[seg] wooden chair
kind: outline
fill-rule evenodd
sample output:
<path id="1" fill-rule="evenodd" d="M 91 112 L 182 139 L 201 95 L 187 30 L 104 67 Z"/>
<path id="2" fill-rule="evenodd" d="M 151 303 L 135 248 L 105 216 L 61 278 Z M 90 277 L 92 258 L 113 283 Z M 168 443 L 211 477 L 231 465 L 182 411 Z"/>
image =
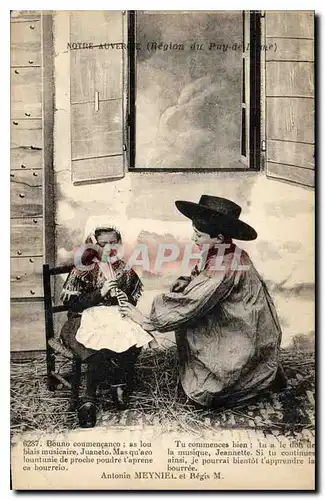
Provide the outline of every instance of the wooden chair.
<path id="1" fill-rule="evenodd" d="M 49 391 L 55 391 L 60 383 L 71 390 L 71 400 L 70 405 L 71 409 L 75 409 L 78 401 L 79 389 L 81 377 L 82 361 L 74 355 L 72 351 L 60 342 L 58 335 L 55 335 L 54 326 L 54 321 L 53 314 L 61 312 L 68 311 L 68 307 L 63 305 L 53 305 L 53 292 L 51 278 L 57 275 L 69 273 L 73 266 L 71 265 L 51 267 L 47 264 L 43 264 L 43 271 L 44 306 L 45 318 L 46 348 L 47 379 L 47 383 Z M 59 362 L 59 355 L 63 362 L 63 367 L 68 363 L 72 362 L 72 367 L 68 373 L 60 373 L 62 366 L 58 368 Z"/>

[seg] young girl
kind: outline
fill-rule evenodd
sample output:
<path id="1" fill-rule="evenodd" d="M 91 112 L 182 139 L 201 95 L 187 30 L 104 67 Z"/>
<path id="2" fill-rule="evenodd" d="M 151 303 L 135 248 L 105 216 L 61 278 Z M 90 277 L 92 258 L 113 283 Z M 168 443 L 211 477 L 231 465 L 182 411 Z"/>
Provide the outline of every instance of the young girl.
<path id="1" fill-rule="evenodd" d="M 128 301 L 132 304 L 136 305 L 143 288 L 141 281 L 133 269 L 127 267 L 123 261 L 118 259 L 111 263 L 115 278 L 108 279 L 103 272 L 102 264 L 98 258 L 89 266 L 95 252 L 100 257 L 106 245 L 117 245 L 122 243 L 121 233 L 115 227 L 100 227 L 95 230 L 93 235 L 86 239 L 86 244 L 96 242 L 95 248 L 86 249 L 84 256 L 88 253 L 88 263 L 82 258 L 82 263 L 90 267 L 75 266 L 70 273 L 63 287 L 61 298 L 64 304 L 69 306 L 68 318 L 61 331 L 61 338 L 64 344 L 68 347 L 83 361 L 87 363 L 86 392 L 78 407 L 79 422 L 81 427 L 93 427 L 96 422 L 96 390 L 99 383 L 110 376 L 113 399 L 119 408 L 126 407 L 130 393 L 135 363 L 142 347 L 136 347 L 136 339 L 126 344 L 120 349 L 109 349 L 110 345 L 108 340 L 106 348 L 91 348 L 94 346 L 103 344 L 103 332 L 98 331 L 98 325 L 94 324 L 91 334 L 91 344 L 85 342 L 86 346 L 80 342 L 80 330 L 83 312 L 95 306 L 108 306 L 117 305 L 123 301 Z M 104 333 L 114 340 L 114 323 L 110 326 L 108 318 L 108 324 L 104 327 L 108 331 Z M 99 308 L 103 313 L 103 307 Z"/>

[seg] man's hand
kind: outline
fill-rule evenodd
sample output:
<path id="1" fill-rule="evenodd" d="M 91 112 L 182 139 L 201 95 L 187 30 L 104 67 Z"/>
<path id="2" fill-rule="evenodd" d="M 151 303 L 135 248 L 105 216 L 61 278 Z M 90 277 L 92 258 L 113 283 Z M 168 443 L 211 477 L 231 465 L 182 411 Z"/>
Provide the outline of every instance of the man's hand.
<path id="1" fill-rule="evenodd" d="M 148 321 L 148 318 L 138 309 L 134 306 L 128 302 L 126 302 L 119 306 L 119 312 L 121 313 L 122 317 L 127 317 L 133 320 L 133 321 L 141 326 L 146 321 Z"/>
<path id="2" fill-rule="evenodd" d="M 190 278 L 188 277 L 179 277 L 173 284 L 170 289 L 171 293 L 172 292 L 178 293 L 183 291 L 189 283 L 190 282 Z"/>

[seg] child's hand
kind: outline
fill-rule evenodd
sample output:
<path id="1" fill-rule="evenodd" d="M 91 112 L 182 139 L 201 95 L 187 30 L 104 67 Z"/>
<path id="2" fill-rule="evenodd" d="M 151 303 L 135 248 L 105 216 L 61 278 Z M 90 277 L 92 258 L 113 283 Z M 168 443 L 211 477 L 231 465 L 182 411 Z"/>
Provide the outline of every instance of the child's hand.
<path id="1" fill-rule="evenodd" d="M 128 302 L 128 295 L 127 297 L 126 293 L 119 289 L 117 289 L 116 294 L 116 296 L 118 300 L 118 302 L 122 304 L 123 303 Z"/>
<path id="2" fill-rule="evenodd" d="M 117 281 L 115 280 L 107 280 L 101 289 L 101 293 L 102 297 L 104 297 L 109 294 L 112 296 L 112 291 L 117 288 Z"/>

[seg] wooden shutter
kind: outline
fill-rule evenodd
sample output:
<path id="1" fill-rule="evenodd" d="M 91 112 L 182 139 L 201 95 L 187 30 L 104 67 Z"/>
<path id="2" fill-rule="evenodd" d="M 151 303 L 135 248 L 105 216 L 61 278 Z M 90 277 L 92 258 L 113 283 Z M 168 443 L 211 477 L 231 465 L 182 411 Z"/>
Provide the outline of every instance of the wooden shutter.
<path id="1" fill-rule="evenodd" d="M 303 11 L 284 11 L 278 12 L 266 11 L 266 42 L 268 46 L 272 43 L 273 49 L 266 52 L 266 112 L 267 164 L 266 172 L 268 176 L 308 186 L 314 186 L 314 13 Z"/>
<path id="2" fill-rule="evenodd" d="M 125 149 L 125 94 L 124 90 L 125 80 L 125 62 L 126 50 L 121 45 L 124 41 L 125 24 L 126 17 L 122 11 L 73 11 L 70 15 L 71 86 L 70 90 L 71 116 L 71 146 L 72 178 L 73 182 L 93 182 L 122 177 L 124 173 Z M 86 44 L 80 48 L 80 44 Z"/>

